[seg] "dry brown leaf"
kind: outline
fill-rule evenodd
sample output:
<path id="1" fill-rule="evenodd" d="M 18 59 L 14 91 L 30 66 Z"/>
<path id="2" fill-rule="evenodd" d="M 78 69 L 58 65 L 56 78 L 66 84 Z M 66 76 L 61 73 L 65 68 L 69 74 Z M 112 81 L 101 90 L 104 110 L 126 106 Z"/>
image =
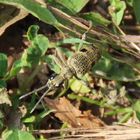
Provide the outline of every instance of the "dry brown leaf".
<path id="1" fill-rule="evenodd" d="M 56 111 L 55 116 L 59 118 L 61 121 L 66 122 L 72 127 L 75 127 L 90 128 L 90 129 L 104 126 L 106 125 L 98 118 L 94 116 L 88 111 L 83 113 L 72 105 L 65 97 L 61 97 L 63 98 L 53 100 L 46 97 L 45 100 L 46 104 L 52 109 L 55 109 Z"/>
<path id="2" fill-rule="evenodd" d="M 6 104 L 10 106 L 12 105 L 11 101 L 10 101 L 8 93 L 6 88 L 0 88 L 0 106 L 2 104 Z"/>

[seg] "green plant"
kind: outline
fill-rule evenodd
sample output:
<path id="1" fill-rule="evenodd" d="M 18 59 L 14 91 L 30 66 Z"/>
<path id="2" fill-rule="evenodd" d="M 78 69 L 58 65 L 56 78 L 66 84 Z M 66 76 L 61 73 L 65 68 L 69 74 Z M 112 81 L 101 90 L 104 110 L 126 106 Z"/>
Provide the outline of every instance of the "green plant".
<path id="1" fill-rule="evenodd" d="M 137 0 L 128 0 L 124 1 L 118 0 L 109 0 L 109 4 L 108 9 L 110 18 L 106 18 L 96 12 L 80 12 L 90 0 L 81 0 L 77 1 L 73 0 L 62 0 L 58 1 L 54 0 L 47 0 L 43 6 L 39 3 L 32 0 L 0 0 L 0 3 L 12 5 L 18 8 L 22 8 L 40 20 L 55 27 L 60 32 L 62 36 L 61 40 L 54 41 L 50 40 L 44 35 L 38 33 L 39 26 L 33 25 L 29 27 L 26 37 L 30 45 L 22 52 L 21 57 L 13 63 L 11 69 L 8 69 L 8 60 L 7 55 L 1 52 L 0 57 L 0 104 L 2 105 L 0 113 L 0 126 L 1 130 L 5 128 L 4 120 L 5 112 L 2 110 L 7 110 L 10 106 L 16 110 L 19 106 L 25 102 L 27 111 L 20 121 L 30 130 L 39 129 L 41 121 L 47 116 L 54 111 L 40 106 L 37 113 L 29 114 L 30 111 L 36 103 L 39 95 L 34 94 L 26 101 L 19 100 L 19 96 L 28 91 L 30 91 L 36 77 L 41 70 L 43 64 L 47 65 L 50 70 L 57 74 L 60 74 L 60 67 L 54 61 L 54 55 L 49 53 L 49 51 L 53 52 L 57 48 L 61 49 L 65 57 L 68 58 L 74 53 L 79 50 L 80 43 L 86 46 L 93 44 L 98 47 L 101 53 L 101 58 L 93 67 L 90 74 L 85 75 L 84 80 L 90 85 L 89 87 L 83 82 L 73 78 L 69 80 L 68 89 L 60 89 L 59 96 L 66 96 L 70 99 L 79 102 L 83 101 L 89 104 L 95 105 L 102 109 L 105 109 L 104 116 L 117 116 L 118 122 L 122 123 L 127 121 L 132 118 L 136 120 L 140 121 L 140 115 L 139 106 L 140 102 L 138 99 L 134 99 L 130 96 L 128 96 L 127 91 L 122 91 L 127 93 L 120 99 L 128 99 L 128 105 L 118 103 L 118 98 L 121 93 L 122 86 L 128 83 L 134 84 L 135 87 L 140 88 L 140 66 L 139 62 L 140 56 L 140 51 L 139 47 L 135 42 L 127 41 L 127 35 L 120 29 L 120 25 L 125 25 L 124 15 L 127 8 L 128 12 L 130 7 L 136 18 L 136 23 L 140 22 L 139 6 L 140 2 Z M 27 137 L 31 140 L 36 139 L 28 132 L 21 131 L 18 127 L 17 129 L 10 129 L 3 131 L 2 137 L 7 140 L 12 139 L 17 139 L 21 140 Z M 18 81 L 19 86 L 14 90 L 14 94 L 12 96 L 8 96 L 7 83 L 14 78 L 17 78 L 21 71 L 24 73 L 29 72 L 24 78 L 23 81 Z M 92 22 L 93 26 L 86 35 L 86 41 L 79 38 L 89 29 L 89 21 Z M 102 79 L 106 79 L 101 82 L 97 82 L 95 77 Z M 93 85 L 92 80 L 95 82 L 95 90 Z M 89 98 L 89 94 L 95 99 Z M 109 31 L 108 26 L 112 26 Z M 69 37 L 64 34 L 69 33 Z M 62 47 L 69 44 L 68 47 Z M 82 22 L 84 18 L 85 24 Z M 111 97 L 107 94 L 111 93 Z M 108 81 L 111 81 L 110 86 Z M 56 96 L 51 97 L 56 99 Z M 67 95 L 63 94 L 67 92 Z"/>

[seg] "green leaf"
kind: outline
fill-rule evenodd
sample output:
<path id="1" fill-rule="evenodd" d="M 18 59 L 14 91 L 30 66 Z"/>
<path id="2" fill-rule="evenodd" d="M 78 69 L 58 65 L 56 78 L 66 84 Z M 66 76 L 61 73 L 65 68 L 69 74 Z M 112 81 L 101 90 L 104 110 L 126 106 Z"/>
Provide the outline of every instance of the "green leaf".
<path id="1" fill-rule="evenodd" d="M 103 56 L 98 62 L 98 63 L 95 64 L 92 70 L 94 71 L 92 72 L 106 79 L 114 80 L 123 81 L 131 81 L 135 80 L 133 81 L 137 80 L 137 76 L 135 72 L 133 71 L 132 67 L 124 63 L 121 63 L 115 60 L 109 56 L 105 55 L 107 56 Z"/>
<path id="2" fill-rule="evenodd" d="M 27 50 L 27 55 L 26 59 L 27 63 L 28 63 L 32 66 L 36 65 L 40 62 L 39 61 L 41 58 L 46 52 L 49 47 L 49 43 L 48 38 L 44 37 L 46 36 L 41 35 L 37 35 L 32 42 L 32 44 Z"/>
<path id="3" fill-rule="evenodd" d="M 4 80 L 0 80 L 0 88 L 5 88 L 7 84 L 6 83 Z"/>
<path id="4" fill-rule="evenodd" d="M 5 140 L 35 140 L 35 138 L 28 132 L 15 129 L 16 130 L 9 130 L 5 132 L 2 134 L 2 138 Z"/>
<path id="5" fill-rule="evenodd" d="M 24 61 L 20 59 L 20 60 L 15 61 L 14 64 L 13 64 L 11 69 L 9 73 L 7 74 L 5 79 L 7 80 L 13 77 L 18 74 L 18 73 L 21 69 L 22 68 L 29 65 L 26 64 L 28 63 Z"/>
<path id="6" fill-rule="evenodd" d="M 128 121 L 132 115 L 133 112 L 129 112 L 124 115 L 119 119 L 119 123 L 124 123 Z"/>
<path id="7" fill-rule="evenodd" d="M 39 28 L 39 26 L 37 25 L 31 25 L 28 30 L 27 33 L 27 37 L 29 41 L 33 41 L 33 40 L 37 35 Z"/>
<path id="8" fill-rule="evenodd" d="M 7 71 L 7 56 L 5 54 L 1 53 L 0 54 L 0 77 L 4 77 Z"/>
<path id="9" fill-rule="evenodd" d="M 51 70 L 58 74 L 60 73 L 60 67 L 55 63 L 54 58 L 56 56 L 50 55 L 48 55 L 44 57 L 44 60 L 48 65 Z"/>
<path id="10" fill-rule="evenodd" d="M 73 0 L 58 0 L 60 1 L 56 1 L 61 4 L 65 7 L 72 11 L 73 13 L 77 13 L 78 12 L 87 4 L 89 0 L 77 0 L 79 1 Z"/>
<path id="11" fill-rule="evenodd" d="M 56 26 L 54 27 L 58 26 L 58 24 L 57 20 L 50 11 L 46 8 L 42 6 L 38 3 L 33 0 L 0 0 L 0 3 L 3 3 L 15 6 L 21 8 L 25 9 L 27 11 L 33 15 L 34 16 L 43 21 L 47 23 Z"/>
<path id="12" fill-rule="evenodd" d="M 87 97 L 75 95 L 76 94 L 69 94 L 68 97 L 69 98 L 73 100 L 78 99 L 76 100 L 81 100 L 88 103 L 98 105 L 100 106 L 101 105 L 100 101 L 94 100 Z"/>
<path id="13" fill-rule="evenodd" d="M 126 0 L 127 4 L 130 4 L 128 5 L 132 7 L 133 5 L 133 1 L 135 0 Z"/>
<path id="14" fill-rule="evenodd" d="M 4 118 L 4 115 L 0 109 L 0 119 Z"/>
<path id="15" fill-rule="evenodd" d="M 86 13 L 82 14 L 82 17 L 87 20 L 92 21 L 93 25 L 97 26 L 96 25 L 106 26 L 110 24 L 111 22 L 110 21 L 106 19 L 98 13 L 92 12 L 88 12 L 90 13 Z"/>
<path id="16" fill-rule="evenodd" d="M 32 116 L 26 118 L 21 122 L 28 123 L 32 123 L 36 121 L 36 116 L 32 115 Z"/>
<path id="17" fill-rule="evenodd" d="M 41 52 L 40 49 L 36 48 L 38 47 L 30 46 L 27 50 L 27 56 L 26 60 L 28 64 L 29 62 L 29 65 L 34 66 L 36 66 L 39 62 L 41 56 Z"/>
<path id="18" fill-rule="evenodd" d="M 140 121 L 140 113 L 138 112 L 136 112 L 136 115 L 139 121 Z"/>
<path id="19" fill-rule="evenodd" d="M 124 1 L 116 0 L 110 0 L 109 12 L 112 18 L 112 20 L 115 24 L 119 25 L 120 24 L 124 14 L 124 12 L 126 8 L 126 3 Z"/>
<path id="20" fill-rule="evenodd" d="M 62 39 L 64 40 L 60 41 L 58 45 L 61 44 L 59 45 L 64 44 L 74 44 L 78 43 L 89 44 L 87 45 L 92 44 L 88 42 L 78 38 L 65 38 L 67 39 Z"/>
<path id="21" fill-rule="evenodd" d="M 44 55 L 49 47 L 49 41 L 47 37 L 43 35 L 40 34 L 36 36 L 33 41 L 32 44 L 40 51 L 41 55 Z"/>
<path id="22" fill-rule="evenodd" d="M 48 115 L 53 112 L 55 112 L 55 110 L 51 109 L 46 110 L 45 108 L 45 111 L 44 111 L 37 115 L 37 121 L 39 122 L 40 121 Z"/>
<path id="23" fill-rule="evenodd" d="M 72 79 L 70 79 L 70 84 L 69 84 L 72 91 L 74 91 L 76 93 L 87 93 L 91 91 L 90 88 L 89 88 L 85 85 L 86 84 L 81 81 L 74 78 Z"/>
<path id="24" fill-rule="evenodd" d="M 140 113 L 140 100 L 137 100 L 133 105 L 133 109 L 137 112 Z"/>
<path id="25" fill-rule="evenodd" d="M 9 79 L 14 76 L 18 74 L 17 73 L 23 68 L 26 67 L 30 68 L 37 65 L 42 58 L 45 54 L 47 50 L 49 47 L 49 42 L 48 38 L 43 35 L 39 34 L 40 35 L 36 35 L 36 36 L 31 42 L 31 46 L 25 50 L 24 49 L 24 53 L 22 55 L 21 59 L 20 59 L 16 61 L 15 62 L 12 67 L 9 73 L 6 78 Z"/>
<path id="26" fill-rule="evenodd" d="M 51 113 L 55 111 L 56 110 L 46 110 L 37 115 L 33 115 L 28 117 L 22 120 L 24 121 L 21 122 L 28 123 L 34 123 L 32 122 L 38 123 L 45 117 Z"/>
<path id="27" fill-rule="evenodd" d="M 133 112 L 133 111 L 132 107 L 128 107 L 124 108 L 119 108 L 116 110 L 114 110 L 118 113 L 124 114 L 127 113 Z"/>
<path id="28" fill-rule="evenodd" d="M 71 51 L 67 48 L 59 47 L 60 51 L 60 53 L 61 51 L 63 55 L 64 54 L 67 58 L 72 57 L 73 53 L 72 51 Z"/>
<path id="29" fill-rule="evenodd" d="M 135 14 L 137 21 L 138 22 L 140 23 L 140 0 L 133 0 L 133 6 Z"/>
<path id="30" fill-rule="evenodd" d="M 1 128 L 1 131 L 4 126 L 4 119 L 5 117 L 2 111 L 0 109 L 0 130 Z"/>
<path id="31" fill-rule="evenodd" d="M 133 112 L 133 109 L 130 107 L 126 107 L 126 108 L 118 106 L 112 106 L 111 109 L 113 110 L 107 110 L 109 111 L 105 112 L 105 116 L 106 114 L 107 116 L 110 115 L 113 116 L 111 115 L 124 114 L 128 113 Z M 108 106 L 107 104 L 107 107 L 110 107 L 110 105 Z"/>

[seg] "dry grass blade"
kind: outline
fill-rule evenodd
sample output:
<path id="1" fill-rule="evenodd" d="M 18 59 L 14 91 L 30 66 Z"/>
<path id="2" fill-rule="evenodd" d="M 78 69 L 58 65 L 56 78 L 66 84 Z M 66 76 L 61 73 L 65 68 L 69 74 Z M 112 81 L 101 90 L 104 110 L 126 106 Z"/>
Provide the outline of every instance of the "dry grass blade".
<path id="1" fill-rule="evenodd" d="M 97 128 L 92 129 L 78 128 L 61 129 L 57 130 L 37 130 L 33 131 L 33 133 L 38 134 L 57 134 L 61 132 L 67 132 L 67 135 L 63 137 L 66 140 L 72 140 L 77 139 L 82 140 L 84 139 L 89 140 L 93 139 L 104 140 L 136 140 L 140 139 L 140 126 L 138 125 L 123 126 L 119 125 L 116 125 L 112 126 L 108 126 Z M 48 140 L 58 140 L 63 138 L 60 136 L 56 136 L 58 137 L 53 137 Z"/>
<path id="2" fill-rule="evenodd" d="M 103 45 L 105 39 L 107 44 L 113 45 L 113 44 L 117 46 L 117 50 L 119 48 L 125 49 L 126 51 L 125 53 L 131 54 L 133 56 L 138 59 L 140 59 L 140 49 L 137 45 L 132 42 L 128 41 L 125 38 L 124 40 L 124 36 L 120 35 L 120 36 L 112 34 L 109 30 L 104 28 L 100 28 L 96 27 L 96 28 L 93 27 L 89 32 L 87 35 L 87 40 L 92 43 L 96 43 L 95 42 Z M 78 21 L 76 18 L 69 15 L 65 13 L 58 9 L 51 6 L 46 7 L 51 10 L 53 14 L 57 16 L 60 20 L 61 18 L 60 22 L 62 22 L 62 23 L 59 28 L 61 28 L 62 31 L 68 32 L 68 33 L 79 37 L 82 36 L 83 32 L 85 32 L 89 27 L 89 22 L 85 20 L 81 18 L 78 18 Z M 67 24 L 67 26 L 64 26 L 63 23 L 65 21 L 66 21 L 70 24 Z M 81 22 L 84 20 L 84 24 Z M 73 28 L 73 29 L 70 28 L 74 27 Z M 112 49 L 114 49 L 113 47 Z M 102 41 L 101 39 L 102 38 Z"/>

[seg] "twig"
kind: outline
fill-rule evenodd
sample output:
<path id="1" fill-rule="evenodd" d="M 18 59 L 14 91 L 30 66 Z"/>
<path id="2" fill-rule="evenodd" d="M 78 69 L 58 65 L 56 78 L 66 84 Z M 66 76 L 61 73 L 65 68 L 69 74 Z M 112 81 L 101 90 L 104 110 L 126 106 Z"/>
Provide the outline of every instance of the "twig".
<path id="1" fill-rule="evenodd" d="M 87 138 L 95 138 L 99 139 L 100 138 L 108 140 L 118 140 L 116 139 L 123 140 L 130 140 L 139 139 L 140 137 L 140 126 L 138 125 L 123 126 L 119 125 L 116 125 L 112 126 L 108 126 L 97 128 L 92 129 L 76 128 L 59 129 L 43 130 L 37 130 L 31 131 L 35 134 L 57 134 L 61 132 L 65 132 L 66 134 L 63 138 L 68 139 L 69 138 Z M 59 139 L 63 137 L 59 136 L 56 136 L 58 137 L 54 137 L 50 138 L 50 140 Z"/>

